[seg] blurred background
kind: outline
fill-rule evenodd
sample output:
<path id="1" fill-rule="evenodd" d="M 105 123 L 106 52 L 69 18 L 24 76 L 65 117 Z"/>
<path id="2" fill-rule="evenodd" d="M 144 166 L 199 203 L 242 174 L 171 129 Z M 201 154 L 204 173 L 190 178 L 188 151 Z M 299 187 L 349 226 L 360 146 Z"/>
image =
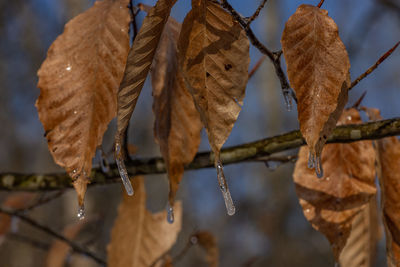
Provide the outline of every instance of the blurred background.
<path id="1" fill-rule="evenodd" d="M 171 255 L 179 254 L 194 230 L 208 230 L 217 238 L 220 251 L 220 266 L 334 266 L 334 261 L 329 244 L 323 235 L 313 230 L 304 217 L 296 196 L 292 179 L 293 163 L 268 167 L 262 163 L 243 163 L 225 166 L 225 172 L 237 210 L 233 217 L 227 216 L 214 169 L 206 169 L 186 172 L 179 190 L 178 199 L 182 199 L 184 209 L 183 228 Z M 0 0 L 0 159 L 0 172 L 35 172 L 40 173 L 62 171 L 52 160 L 34 104 L 39 94 L 36 72 L 45 58 L 48 47 L 62 31 L 66 22 L 92 5 L 93 0 Z M 349 52 L 352 80 L 361 74 L 400 39 L 400 2 L 396 0 L 326 0 L 323 6 L 339 26 L 340 35 Z M 225 146 L 235 145 L 298 129 L 297 110 L 287 111 L 278 81 L 271 63 L 266 59 L 260 68 L 248 83 L 244 105 L 237 122 Z M 354 103 L 363 92 L 367 92 L 363 105 L 380 108 L 383 116 L 387 118 L 400 115 L 400 51 L 396 52 L 371 75 L 350 92 L 349 104 Z M 106 248 L 122 191 L 120 184 L 90 187 L 86 197 L 87 219 L 100 215 L 100 222 L 82 232 L 76 241 L 86 242 L 93 251 L 105 258 Z M 280 50 L 280 40 L 285 22 L 301 3 L 316 5 L 320 1 L 269 0 L 252 27 L 258 38 L 272 50 Z M 153 137 L 153 121 L 151 90 L 149 79 L 145 85 L 132 119 L 129 134 L 129 141 L 138 147 L 137 157 L 148 157 L 161 155 Z M 75 191 L 69 190 L 59 198 L 29 213 L 34 219 L 60 232 L 64 226 L 76 221 L 77 205 Z M 0 266 L 43 266 L 47 250 L 11 237 L 0 246 Z M 150 175 L 145 178 L 148 198 L 147 205 L 151 211 L 164 210 L 168 193 L 167 175 Z M 175 266 L 207 266 L 204 251 L 194 246 Z M 231 4 L 244 16 L 250 16 L 256 9 L 261 0 L 230 0 Z M 28 225 L 20 223 L 18 233 L 49 243 L 53 240 Z M 178 21 L 182 21 L 190 6 L 190 0 L 179 0 L 171 13 Z M 89 259 L 74 253 L 68 260 L 67 266 L 98 266 Z M 104 148 L 106 152 L 111 150 L 115 126 L 113 120 L 104 138 Z M 385 266 L 384 241 L 380 241 L 376 266 Z M 256 48 L 251 47 L 251 68 L 262 56 Z M 200 150 L 210 150 L 204 131 Z M 10 193 L 0 191 L 0 200 L 5 199 Z M 142 0 L 144 4 L 154 5 L 155 0 Z M 142 11 L 137 18 L 139 26 L 144 16 Z M 286 154 L 296 154 L 295 150 Z"/>

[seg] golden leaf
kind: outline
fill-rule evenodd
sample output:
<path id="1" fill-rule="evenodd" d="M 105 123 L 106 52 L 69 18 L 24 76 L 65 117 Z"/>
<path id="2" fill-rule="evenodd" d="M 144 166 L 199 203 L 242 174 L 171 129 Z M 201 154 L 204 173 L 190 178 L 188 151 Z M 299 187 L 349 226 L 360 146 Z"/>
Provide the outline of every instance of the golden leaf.
<path id="1" fill-rule="evenodd" d="M 49 149 L 56 163 L 65 168 L 74 180 L 74 186 L 78 193 L 80 205 L 83 205 L 83 200 L 92 165 L 92 161 L 97 147 L 101 144 L 103 135 L 109 122 L 116 114 L 116 96 L 119 84 L 121 81 L 129 49 L 129 30 L 130 14 L 127 6 L 130 0 L 122 0 L 116 1 L 107 0 L 96 2 L 94 6 L 87 11 L 79 15 L 66 24 L 64 32 L 54 42 L 48 50 L 47 57 L 38 72 L 39 79 L 38 86 L 42 91 L 36 103 L 40 119 L 46 132 Z"/>
<path id="2" fill-rule="evenodd" d="M 130 197 L 124 193 L 123 200 L 118 209 L 118 216 L 114 224 L 111 235 L 111 241 L 108 247 L 108 266 L 113 267 L 147 267 L 151 265 L 170 249 L 175 242 L 178 234 L 181 229 L 182 208 L 180 202 L 175 203 L 175 223 L 169 224 L 165 219 L 166 215 L 166 211 L 153 214 L 146 210 L 146 196 L 143 178 L 137 177 L 132 180 L 133 186 L 136 193 L 134 197 Z"/>
<path id="3" fill-rule="evenodd" d="M 371 141 L 361 141 L 347 144 L 330 144 L 326 146 L 322 154 L 322 163 L 325 169 L 325 173 L 322 179 L 317 178 L 315 172 L 307 168 L 307 157 L 309 152 L 307 147 L 302 147 L 299 152 L 299 156 L 293 174 L 297 194 L 305 216 L 315 229 L 323 233 L 328 239 L 331 244 L 336 259 L 338 261 L 340 253 L 345 245 L 346 241 L 350 234 L 352 222 L 354 218 L 365 206 L 376 193 L 375 180 L 375 155 L 373 146 Z M 360 115 L 355 109 L 345 110 L 338 124 L 361 123 Z"/>
<path id="4" fill-rule="evenodd" d="M 345 246 L 340 254 L 339 261 L 341 267 L 370 267 L 374 266 L 376 254 L 377 245 L 380 238 L 377 210 L 377 201 L 376 196 L 371 198 L 369 203 L 363 208 L 361 212 L 356 215 L 352 223 L 351 232 Z"/>
<path id="5" fill-rule="evenodd" d="M 156 139 L 159 144 L 162 155 L 166 163 L 170 187 L 169 202 L 172 207 L 184 170 L 184 166 L 192 161 L 198 149 L 200 142 L 200 134 L 202 127 L 199 115 L 194 105 L 193 98 L 187 90 L 181 73 L 178 69 L 177 46 L 177 41 L 181 26 L 176 20 L 170 17 L 164 29 L 155 57 L 151 73 L 152 77 L 153 93 L 154 100 L 153 105 L 153 111 L 155 115 L 154 133 Z"/>
<path id="6" fill-rule="evenodd" d="M 310 152 L 310 167 L 314 166 L 318 175 L 322 177 L 322 170 L 319 163 L 322 148 L 340 116 L 347 101 L 348 87 L 350 83 L 350 77 L 349 73 L 350 65 L 346 49 L 339 36 L 337 25 L 328 15 L 327 11 L 314 6 L 306 5 L 301 5 L 286 23 L 281 42 L 283 52 L 287 65 L 288 78 L 297 95 L 298 103 L 298 116 L 301 132 L 307 142 Z"/>
<path id="7" fill-rule="evenodd" d="M 219 251 L 216 239 L 213 234 L 207 231 L 197 231 L 193 236 L 197 238 L 197 243 L 206 251 L 207 255 L 206 259 L 210 267 L 218 267 L 219 259 Z"/>
<path id="8" fill-rule="evenodd" d="M 136 105 L 137 101 L 145 80 L 149 71 L 164 27 L 166 23 L 173 5 L 175 4 L 176 0 L 158 0 L 156 4 L 149 12 L 145 18 L 137 36 L 136 37 L 129 53 L 124 75 L 118 91 L 118 108 L 117 123 L 118 125 L 116 137 L 116 144 L 123 142 L 123 135 Z"/>
<path id="9" fill-rule="evenodd" d="M 248 78 L 249 54 L 249 41 L 244 30 L 223 8 L 209 0 L 192 1 L 192 9 L 188 14 L 183 23 L 178 46 L 181 68 L 187 86 L 194 99 L 196 107 L 200 114 L 200 118 L 206 129 L 211 147 L 215 155 L 215 164 L 217 168 L 220 186 L 223 192 L 229 215 L 233 215 L 235 211 L 223 173 L 220 161 L 220 149 L 227 139 L 240 112 Z"/>

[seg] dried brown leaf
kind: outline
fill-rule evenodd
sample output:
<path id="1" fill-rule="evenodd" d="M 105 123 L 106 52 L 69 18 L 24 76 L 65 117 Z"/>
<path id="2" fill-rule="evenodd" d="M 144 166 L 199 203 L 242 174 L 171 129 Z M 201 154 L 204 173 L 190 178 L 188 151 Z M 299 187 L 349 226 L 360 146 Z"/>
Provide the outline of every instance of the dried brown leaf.
<path id="1" fill-rule="evenodd" d="M 79 15 L 66 24 L 64 32 L 54 42 L 48 50 L 47 57 L 38 72 L 39 79 L 38 86 L 42 91 L 36 103 L 40 119 L 46 132 L 49 149 L 56 163 L 65 168 L 74 180 L 74 186 L 78 193 L 79 201 L 82 206 L 87 183 L 96 149 L 101 144 L 103 135 L 109 122 L 116 115 L 117 91 L 121 81 L 129 49 L 129 32 L 130 13 L 127 7 L 129 0 L 107 0 L 96 2 L 94 6 L 87 11 Z"/>
<path id="2" fill-rule="evenodd" d="M 297 193 L 305 216 L 315 229 L 323 233 L 328 239 L 331 244 L 336 260 L 338 260 L 340 253 L 345 245 L 350 234 L 352 222 L 354 218 L 365 206 L 376 193 L 375 181 L 375 154 L 371 141 L 360 141 L 347 144 L 330 144 L 326 146 L 322 154 L 322 163 L 325 170 L 324 178 L 319 179 L 314 172 L 307 167 L 308 147 L 301 147 L 298 158 L 293 175 Z M 361 123 L 360 115 L 355 109 L 345 110 L 338 124 L 350 124 Z"/>
<path id="3" fill-rule="evenodd" d="M 328 15 L 327 11 L 311 5 L 301 5 L 286 23 L 281 42 L 283 52 L 287 65 L 288 78 L 297 95 L 298 103 L 298 116 L 301 132 L 307 143 L 313 159 L 318 159 L 325 143 L 340 116 L 347 101 L 348 87 L 350 83 L 350 77 L 349 72 L 350 64 L 347 52 L 339 36 L 337 25 Z M 316 167 L 317 174 L 323 172 Z"/>
<path id="4" fill-rule="evenodd" d="M 397 137 L 389 137 L 375 141 L 377 153 L 377 163 L 378 176 L 381 188 L 381 202 L 383 213 L 383 222 L 385 227 L 386 241 L 387 262 L 389 267 L 400 266 L 400 181 L 400 143 Z M 367 113 L 372 120 L 377 120 L 382 119 L 378 109 L 367 109 Z"/>
<path id="5" fill-rule="evenodd" d="M 161 35 L 170 13 L 172 6 L 175 4 L 176 0 L 158 0 L 155 6 L 151 8 L 144 20 L 142 25 L 129 53 L 124 75 L 118 91 L 118 104 L 117 125 L 116 144 L 121 144 L 123 141 L 123 136 L 135 107 L 140 93 L 151 66 Z"/>
<path id="6" fill-rule="evenodd" d="M 18 193 L 14 193 L 10 195 L 3 201 L 2 206 L 6 208 L 15 209 L 22 209 L 28 207 L 29 205 L 32 201 L 37 195 L 36 193 L 25 192 L 22 192 Z M 0 213 L 0 245 L 4 242 L 6 235 L 10 230 L 11 226 L 11 218 L 8 214 Z"/>
<path id="7" fill-rule="evenodd" d="M 249 42 L 245 32 L 239 24 L 233 19 L 231 15 L 218 5 L 208 0 L 193 1 L 191 10 L 184 20 L 178 45 L 183 75 L 190 91 L 193 96 L 197 108 L 200 113 L 201 119 L 206 128 L 210 144 L 217 157 L 220 150 L 230 133 L 241 109 L 248 77 L 249 55 Z"/>
<path id="8" fill-rule="evenodd" d="M 55 240 L 52 244 L 48 252 L 46 259 L 46 267 L 64 267 L 66 258 L 71 249 L 69 245 L 64 242 L 59 240 Z M 88 222 L 88 220 L 80 220 L 72 224 L 66 226 L 63 231 L 63 235 L 68 239 L 73 240 L 79 233 L 82 229 Z"/>
<path id="9" fill-rule="evenodd" d="M 151 265 L 172 247 L 176 240 L 178 234 L 181 229 L 182 208 L 180 202 L 176 202 L 174 207 L 175 211 L 175 223 L 169 224 L 165 219 L 166 215 L 166 211 L 153 214 L 146 210 L 146 196 L 143 179 L 144 178 L 138 177 L 132 180 L 135 193 L 135 197 L 130 197 L 125 194 L 123 196 L 123 200 L 118 209 L 118 216 L 114 224 L 111 235 L 111 241 L 108 247 L 108 266 L 113 267 L 147 267 Z"/>
<path id="10" fill-rule="evenodd" d="M 192 161 L 198 149 L 201 138 L 200 134 L 202 127 L 199 114 L 196 109 L 191 95 L 186 89 L 182 75 L 178 68 L 177 43 L 181 26 L 175 19 L 169 18 L 162 35 L 160 41 L 154 60 L 151 73 L 152 77 L 153 93 L 154 100 L 153 105 L 153 111 L 155 115 L 154 133 L 156 139 L 159 144 L 162 155 L 166 163 L 170 184 L 169 202 L 172 206 L 184 171 L 184 166 Z"/>
<path id="11" fill-rule="evenodd" d="M 206 259 L 210 267 L 218 267 L 219 259 L 219 251 L 216 239 L 213 234 L 207 231 L 199 231 L 194 234 L 194 237 L 198 238 L 197 239 L 197 243 L 206 251 L 207 255 Z"/>
<path id="12" fill-rule="evenodd" d="M 370 267 L 374 266 L 376 255 L 377 244 L 378 244 L 380 237 L 380 233 L 377 212 L 377 201 L 375 195 L 370 201 L 354 219 L 352 225 L 351 232 L 346 244 L 341 253 L 339 259 L 340 267 Z"/>

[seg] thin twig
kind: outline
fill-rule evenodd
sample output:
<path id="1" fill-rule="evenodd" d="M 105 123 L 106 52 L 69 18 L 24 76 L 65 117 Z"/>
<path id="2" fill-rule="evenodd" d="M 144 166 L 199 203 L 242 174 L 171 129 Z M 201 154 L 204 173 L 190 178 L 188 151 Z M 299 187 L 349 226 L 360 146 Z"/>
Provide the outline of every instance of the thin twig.
<path id="1" fill-rule="evenodd" d="M 366 95 L 367 91 L 364 91 L 364 92 L 360 97 L 352 106 L 352 108 L 358 109 L 359 107 Z"/>
<path id="2" fill-rule="evenodd" d="M 63 189 L 62 189 L 57 192 L 53 194 L 50 196 L 41 198 L 37 201 L 31 205 L 21 209 L 17 209 L 16 212 L 20 213 L 24 212 L 29 211 L 47 203 L 52 201 L 53 200 L 58 198 L 63 195 L 66 191 Z"/>
<path id="3" fill-rule="evenodd" d="M 247 28 L 251 26 L 250 25 L 259 15 L 259 14 L 264 7 L 266 3 L 269 0 L 262 0 L 262 1 L 258 7 L 257 9 L 252 16 L 247 19 Z"/>
<path id="4" fill-rule="evenodd" d="M 27 223 L 35 228 L 40 230 L 45 233 L 64 242 L 70 246 L 74 251 L 85 255 L 101 265 L 106 265 L 106 262 L 102 259 L 90 251 L 88 249 L 84 248 L 51 229 L 46 226 L 40 224 L 34 220 L 18 212 L 3 208 L 0 207 L 0 212 L 6 214 L 10 216 L 14 216 Z"/>
<path id="5" fill-rule="evenodd" d="M 321 8 L 322 4 L 323 6 L 324 0 L 321 0 L 317 6 L 319 8 Z"/>
<path id="6" fill-rule="evenodd" d="M 270 50 L 258 40 L 254 33 L 248 25 L 247 19 L 240 14 L 229 4 L 227 0 L 223 0 L 220 2 L 215 0 L 212 2 L 219 4 L 228 11 L 235 20 L 237 20 L 242 27 L 245 31 L 249 39 L 253 46 L 257 48 L 260 52 L 264 54 L 270 59 L 273 64 L 277 76 L 278 76 L 281 86 L 282 91 L 285 98 L 285 102 L 289 108 L 291 105 L 291 101 L 290 97 L 292 97 L 297 104 L 297 100 L 293 91 L 290 86 L 287 78 L 282 68 L 280 58 L 282 54 L 281 50 L 274 52 Z"/>
<path id="7" fill-rule="evenodd" d="M 254 66 L 250 71 L 248 75 L 249 77 L 248 76 L 249 80 L 255 73 L 259 68 L 265 59 L 266 57 L 266 55 L 263 55 L 257 62 Z"/>
<path id="8" fill-rule="evenodd" d="M 399 45 L 400 43 L 400 41 L 399 41 L 390 49 L 383 55 L 379 58 L 377 62 L 366 71 L 362 74 L 355 80 L 352 82 L 350 88 L 349 86 L 349 90 L 350 90 L 358 84 L 361 80 L 365 78 L 371 73 L 387 58 L 392 54 Z"/>
<path id="9" fill-rule="evenodd" d="M 248 161 L 257 161 L 258 158 L 268 156 L 272 154 L 300 147 L 305 144 L 305 142 L 299 130 L 264 139 L 253 142 L 223 149 L 221 151 L 221 160 L 225 165 Z M 354 125 L 343 125 L 336 127 L 331 135 L 328 139 L 328 143 L 346 143 L 364 140 L 369 140 L 378 139 L 390 136 L 400 135 L 400 118 L 393 118 L 391 119 Z M 51 190 L 57 190 L 63 188 L 72 187 L 71 178 L 65 173 L 35 174 L 5 173 L 0 173 L 0 190 L 21 190 L 28 191 Z M 156 157 L 145 159 L 136 159 L 126 163 L 128 172 L 131 176 L 153 174 L 165 173 L 166 170 L 164 160 L 160 157 Z M 94 168 L 90 174 L 92 185 L 99 184 L 106 184 L 120 182 L 118 169 L 115 164 L 111 164 L 109 173 L 107 175 L 102 172 L 101 168 Z M 214 167 L 214 154 L 209 151 L 198 153 L 192 162 L 184 168 L 187 170 Z"/>

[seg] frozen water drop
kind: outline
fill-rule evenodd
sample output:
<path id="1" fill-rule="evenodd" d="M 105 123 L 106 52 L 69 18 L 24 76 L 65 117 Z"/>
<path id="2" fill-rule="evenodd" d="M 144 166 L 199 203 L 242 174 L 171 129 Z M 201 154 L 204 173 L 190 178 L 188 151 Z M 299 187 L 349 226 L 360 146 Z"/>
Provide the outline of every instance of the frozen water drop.
<path id="1" fill-rule="evenodd" d="M 314 169 L 315 163 L 315 156 L 310 150 L 309 154 L 308 163 L 308 168 L 312 169 L 313 167 Z"/>
<path id="2" fill-rule="evenodd" d="M 79 220 L 83 220 L 85 217 L 85 209 L 83 205 L 79 207 L 78 211 L 77 216 Z"/>
<path id="3" fill-rule="evenodd" d="M 352 121 L 352 117 L 351 116 L 347 116 L 346 119 L 350 121 L 351 119 Z"/>
<path id="4" fill-rule="evenodd" d="M 292 98 L 290 94 L 290 90 L 285 90 L 283 93 L 286 106 L 287 111 L 291 111 L 293 107 L 292 100 Z"/>
<path id="5" fill-rule="evenodd" d="M 325 178 L 327 182 L 328 181 L 330 180 L 330 177 L 327 177 Z"/>
<path id="6" fill-rule="evenodd" d="M 71 71 L 72 69 L 72 67 L 69 63 L 66 68 L 67 71 Z"/>
<path id="7" fill-rule="evenodd" d="M 265 164 L 267 168 L 271 171 L 275 171 L 281 164 L 280 162 L 276 161 L 265 161 Z"/>
<path id="8" fill-rule="evenodd" d="M 323 171 L 321 159 L 321 156 L 316 156 L 315 159 L 315 165 L 314 163 L 315 167 L 315 171 L 318 178 L 322 178 L 323 176 Z"/>
<path id="9" fill-rule="evenodd" d="M 126 191 L 129 196 L 132 196 L 134 193 L 126 168 L 124 162 L 122 155 L 121 148 L 121 144 L 117 142 L 115 145 L 115 153 L 116 161 L 121 178 Z"/>
<path id="10" fill-rule="evenodd" d="M 306 209 L 305 212 L 308 213 L 312 210 L 309 209 Z"/>
<path id="11" fill-rule="evenodd" d="M 222 163 L 218 160 L 217 167 L 217 176 L 220 188 L 223 195 L 224 200 L 228 215 L 232 216 L 233 215 L 235 214 L 235 207 L 232 200 L 231 196 L 225 177 L 223 171 Z"/>
<path id="12" fill-rule="evenodd" d="M 167 211 L 167 219 L 168 223 L 172 224 L 174 221 L 174 213 L 173 208 L 168 201 L 166 209 Z"/>
<path id="13" fill-rule="evenodd" d="M 72 112 L 75 114 L 77 114 L 77 111 L 75 110 Z"/>

